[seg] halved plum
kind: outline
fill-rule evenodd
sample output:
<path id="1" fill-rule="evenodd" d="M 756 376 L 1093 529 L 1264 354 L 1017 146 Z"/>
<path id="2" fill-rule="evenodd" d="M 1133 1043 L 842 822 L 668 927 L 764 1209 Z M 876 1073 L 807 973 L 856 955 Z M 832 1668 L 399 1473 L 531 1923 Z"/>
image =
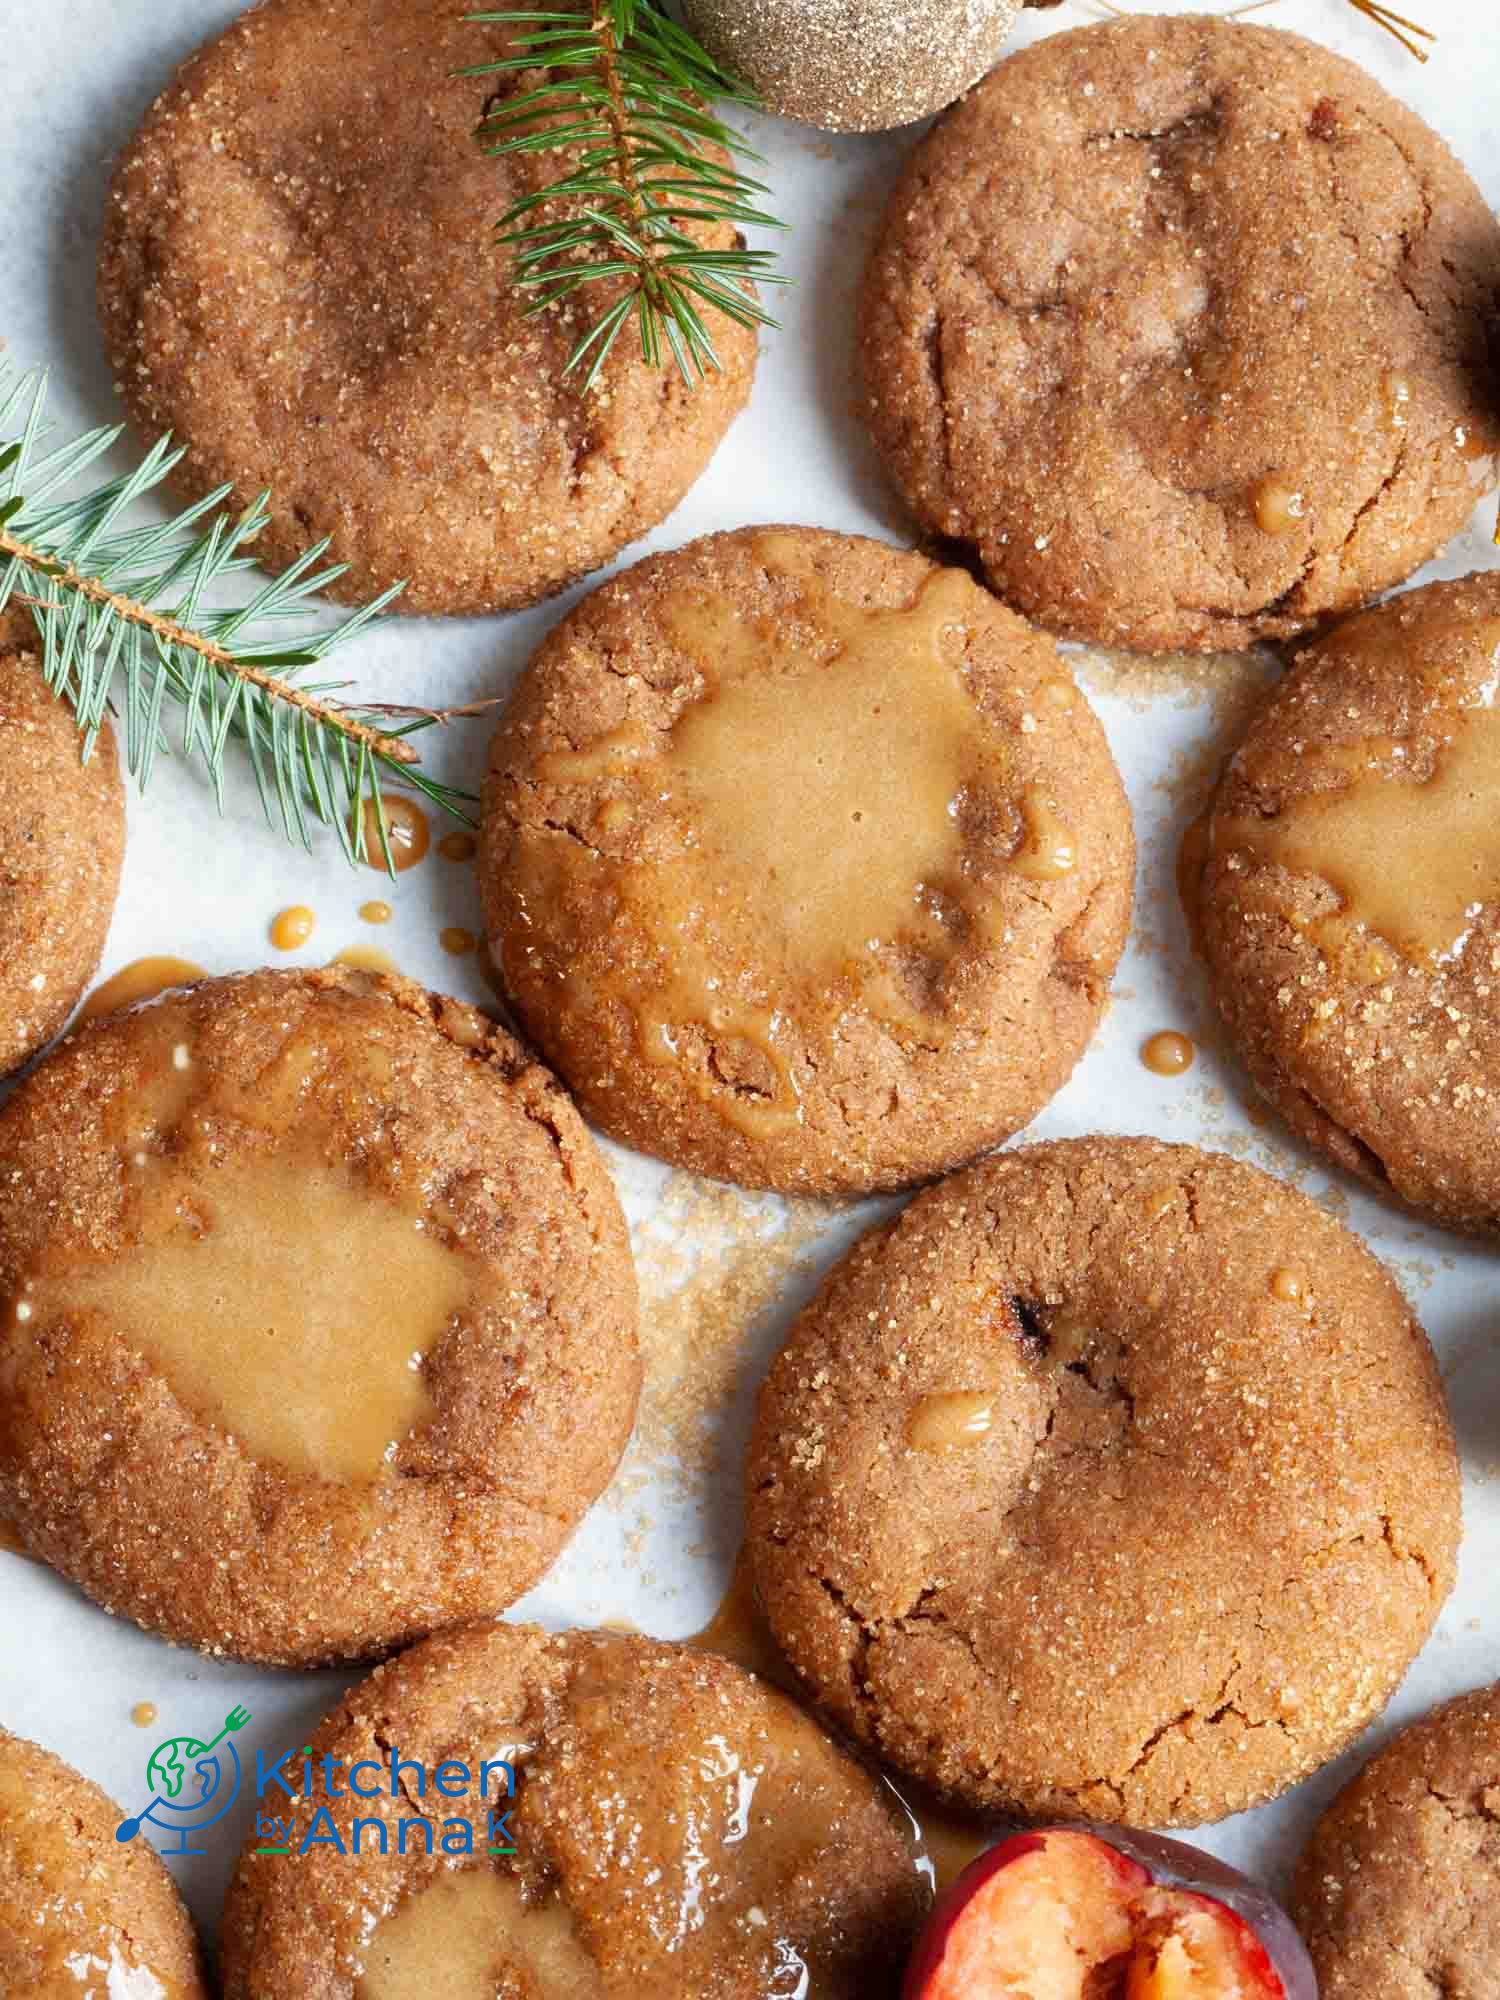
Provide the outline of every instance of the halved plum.
<path id="1" fill-rule="evenodd" d="M 1317 2000 L 1311 1967 L 1291 1925 L 1270 1898 L 1234 1871 L 1182 1843 L 1147 1835 L 1111 1836 L 1068 1826 L 1018 1834 L 978 1857 L 939 1901 L 920 1939 L 907 1974 L 904 2000 Z M 1223 1896 L 1183 1884 L 1184 1878 L 1223 1890 Z"/>

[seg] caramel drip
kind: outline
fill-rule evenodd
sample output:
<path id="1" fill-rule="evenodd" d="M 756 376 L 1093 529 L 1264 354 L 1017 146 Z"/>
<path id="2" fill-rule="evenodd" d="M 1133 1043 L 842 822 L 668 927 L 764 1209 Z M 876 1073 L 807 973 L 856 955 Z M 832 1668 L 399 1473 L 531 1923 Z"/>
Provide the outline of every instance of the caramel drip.
<path id="1" fill-rule="evenodd" d="M 1353 975 L 1373 983 L 1393 968 L 1379 956 L 1377 938 L 1413 964 L 1430 969 L 1459 955 L 1481 909 L 1500 895 L 1500 709 L 1472 708 L 1448 713 L 1448 738 L 1438 748 L 1433 773 L 1421 782 L 1405 772 L 1406 744 L 1386 739 L 1306 749 L 1302 766 L 1310 773 L 1344 781 L 1294 796 L 1275 819 L 1245 818 L 1213 825 L 1214 849 L 1247 851 L 1258 862 L 1326 880 L 1343 905 L 1335 920 L 1318 925 L 1320 943 L 1337 955 L 1354 950 Z"/>
<path id="2" fill-rule="evenodd" d="M 803 1695 L 796 1673 L 779 1648 L 756 1599 L 748 1551 L 742 1547 L 737 1556 L 729 1585 L 709 1622 L 684 1642 L 700 1650 L 720 1655 L 801 1701 Z M 908 1835 L 917 1869 L 940 1894 L 997 1836 L 981 1821 L 910 1795 L 887 1778 L 882 1779 L 895 1815 Z"/>
<path id="3" fill-rule="evenodd" d="M 590 743 L 555 750 L 538 761 L 542 781 L 609 786 L 593 810 L 589 876 L 620 910 L 622 927 L 650 942 L 657 984 L 644 1004 L 637 998 L 653 967 L 637 962 L 617 988 L 600 958 L 587 974 L 597 1000 L 629 1003 L 645 1060 L 677 1063 L 705 1035 L 714 1041 L 714 1062 L 694 1061 L 706 1098 L 727 1121 L 756 1136 L 795 1126 L 802 1113 L 783 1025 L 804 991 L 879 1020 L 893 1032 L 938 1042 L 947 1032 L 946 968 L 963 953 L 1002 948 L 994 910 L 1006 877 L 1055 882 L 1076 868 L 1076 839 L 1045 792 L 1015 783 L 1013 744 L 977 707 L 964 664 L 966 630 L 975 620 L 978 587 L 961 571 L 932 572 L 908 605 L 883 610 L 840 602 L 796 538 L 767 531 L 755 548 L 770 577 L 793 581 L 799 598 L 788 610 L 753 618 L 719 595 L 682 592 L 662 605 L 663 622 L 701 685 L 665 735 L 631 719 Z M 523 908 L 553 908 L 581 862 L 578 842 L 537 833 L 514 868 Z M 668 816 L 673 833 L 644 860 L 625 833 L 644 801 Z M 1066 692 L 1044 706 L 1056 718 Z"/>
<path id="4" fill-rule="evenodd" d="M 130 1719 L 133 1725 L 142 1729 L 151 1727 L 158 1720 L 158 1709 L 156 1704 L 146 1699 L 133 1705 L 130 1712 Z"/>
<path id="5" fill-rule="evenodd" d="M 346 947 L 336 954 L 331 964 L 344 966 L 374 974 L 399 975 L 399 968 L 394 959 L 380 947 L 367 944 L 357 944 Z"/>
<path id="6" fill-rule="evenodd" d="M 269 932 L 270 940 L 275 948 L 282 951 L 293 951 L 305 945 L 313 934 L 317 921 L 315 911 L 305 906 L 292 906 L 280 912 L 272 922 Z"/>
<path id="7" fill-rule="evenodd" d="M 991 1391 L 931 1393 L 919 1400 L 912 1410 L 907 1427 L 907 1443 L 914 1451 L 939 1452 L 976 1445 L 990 1433 L 995 1421 L 995 1396 Z"/>
<path id="8" fill-rule="evenodd" d="M 606 1990 L 597 1966 L 581 1942 L 566 1904 L 553 1896 L 529 1902 L 517 1878 L 491 1868 L 470 1866 L 457 1871 L 441 1871 L 407 1897 L 375 1928 L 353 1987 L 354 2000 L 429 2000 L 440 1993 L 444 2000 L 497 2000 L 498 1995 L 525 1994 L 560 2000 L 601 2000 Z"/>
<path id="9" fill-rule="evenodd" d="M 456 830 L 444 835 L 437 843 L 437 851 L 442 858 L 454 863 L 463 863 L 473 860 L 477 851 L 477 839 L 471 832 Z"/>
<path id="10" fill-rule="evenodd" d="M 189 961 L 168 956 L 148 956 L 128 963 L 87 995 L 77 1018 L 81 1022 L 158 997 L 162 993 L 207 977 L 203 968 Z"/>
<path id="11" fill-rule="evenodd" d="M 423 1360 L 455 1322 L 471 1290 L 471 1261 L 430 1234 L 421 1206 L 404 1207 L 341 1160 L 338 1138 L 316 1102 L 327 1051 L 291 1040 L 233 1109 L 243 1123 L 294 1135 L 271 1147 L 246 1141 L 230 1151 L 217 1146 L 217 1119 L 198 1110 L 200 1094 L 213 1088 L 224 1106 L 224 1086 L 205 1076 L 180 1021 L 161 1020 L 159 1049 L 148 1056 L 139 1088 L 116 1106 L 111 1125 L 123 1182 L 122 1248 L 107 1260 L 72 1251 L 64 1262 L 23 1272 L 17 1293 L 0 1304 L 0 1330 L 12 1339 L 45 1339 L 65 1322 L 87 1337 L 96 1327 L 150 1360 L 188 1411 L 238 1440 L 252 1458 L 301 1474 L 353 1484 L 385 1475 L 403 1440 L 432 1416 Z M 390 1073 L 390 1053 L 374 1041 L 360 1051 L 360 1066 L 376 1088 Z"/>
<path id="12" fill-rule="evenodd" d="M 1016 873 L 1028 879 L 1046 881 L 1059 879 L 1071 873 L 1076 866 L 1076 844 L 1072 832 L 1058 817 L 1052 802 L 1038 789 L 1030 788 L 1023 794 L 1022 805 L 1025 835 L 1008 864 Z"/>
<path id="13" fill-rule="evenodd" d="M 387 902 L 380 900 L 372 900 L 359 906 L 358 915 L 364 922 L 374 925 L 383 925 L 391 920 L 393 913 L 392 906 Z"/>
<path id="14" fill-rule="evenodd" d="M 728 1587 L 709 1622 L 685 1642 L 700 1650 L 717 1654 L 789 1693 L 798 1692 L 797 1676 L 777 1645 L 755 1595 L 752 1570 L 747 1550 L 740 1548 Z"/>
<path id="15" fill-rule="evenodd" d="M 1190 1038 L 1176 1031 L 1161 1031 L 1147 1039 L 1141 1049 L 1141 1059 L 1144 1066 L 1155 1074 L 1170 1077 L 1179 1076 L 1192 1066 L 1196 1053 L 1195 1046 Z"/>
<path id="16" fill-rule="evenodd" d="M 426 815 L 415 802 L 403 794 L 382 792 L 381 799 L 390 851 L 391 866 L 398 875 L 422 862 L 431 844 L 431 831 Z M 371 801 L 362 808 L 366 865 L 386 873 L 386 861 L 380 833 L 380 819 Z"/>
<path id="17" fill-rule="evenodd" d="M 476 939 L 473 933 L 461 927 L 446 927 L 439 933 L 439 941 L 444 951 L 451 955 L 462 956 L 473 952 L 476 946 Z"/>

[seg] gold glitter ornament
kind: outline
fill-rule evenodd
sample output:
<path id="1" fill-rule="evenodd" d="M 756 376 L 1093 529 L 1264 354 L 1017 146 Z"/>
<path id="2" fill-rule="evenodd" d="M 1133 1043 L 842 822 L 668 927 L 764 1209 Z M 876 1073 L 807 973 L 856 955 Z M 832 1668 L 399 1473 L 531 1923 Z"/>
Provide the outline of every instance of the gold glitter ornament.
<path id="1" fill-rule="evenodd" d="M 833 132 L 877 131 L 907 124 L 943 108 L 993 67 L 1022 6 L 1022 0 L 679 0 L 685 24 L 723 67 L 759 94 L 769 110 Z"/>

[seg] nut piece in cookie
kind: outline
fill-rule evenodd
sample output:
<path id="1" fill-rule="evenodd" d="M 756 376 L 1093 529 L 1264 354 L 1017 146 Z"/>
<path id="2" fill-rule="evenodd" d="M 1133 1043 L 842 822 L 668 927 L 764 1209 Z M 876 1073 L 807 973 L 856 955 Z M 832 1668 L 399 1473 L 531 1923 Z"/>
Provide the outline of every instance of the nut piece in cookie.
<path id="1" fill-rule="evenodd" d="M 1297 1133 L 1379 1190 L 1456 1228 L 1495 1233 L 1500 1223 L 1500 833 L 1500 571 L 1419 588 L 1348 620 L 1305 650 L 1256 711 L 1215 792 L 1183 889 L 1217 1004 L 1258 1087 Z"/>
<path id="2" fill-rule="evenodd" d="M 1202 15 L 1134 17 L 1055 35 L 1007 59 L 922 140 L 892 196 L 864 283 L 859 340 L 867 420 L 894 480 L 926 529 L 969 545 L 1002 597 L 1055 632 L 1150 651 L 1215 651 L 1290 636 L 1403 580 L 1457 532 L 1495 479 L 1500 443 L 1500 221 L 1440 137 L 1354 65 L 1287 32 Z"/>
<path id="3" fill-rule="evenodd" d="M 527 76 L 463 76 L 462 68 L 513 53 L 516 34 L 504 21 L 476 22 L 453 0 L 263 0 L 194 55 L 156 102 L 115 168 L 100 253 L 98 296 L 105 345 L 128 416 L 145 439 L 170 430 L 186 449 L 174 484 L 190 500 L 228 481 L 236 508 L 270 488 L 272 515 L 255 553 L 269 569 L 288 564 L 326 536 L 345 571 L 332 593 L 358 603 L 403 580 L 399 611 L 470 614 L 534 603 L 605 562 L 668 515 L 702 471 L 751 391 L 757 335 L 704 307 L 720 368 L 690 386 L 672 366 L 649 368 L 631 329 L 617 342 L 590 395 L 564 369 L 592 320 L 620 298 L 612 280 L 537 315 L 492 227 L 510 205 L 569 171 L 556 152 L 486 156 L 473 135 L 489 99 L 529 88 Z M 734 222 L 683 222 L 686 233 L 724 249 L 735 242 Z"/>
<path id="4" fill-rule="evenodd" d="M 45 2000 L 66 1994 L 119 1996 L 119 2000 L 207 2000 L 209 1991 L 191 1921 L 164 1863 L 145 1839 L 122 1844 L 115 1837 L 123 1813 L 96 1785 L 41 1747 L 0 1729 L 0 1992 L 9 2000 Z"/>
<path id="5" fill-rule="evenodd" d="M 1487 1686 L 1450 1701 L 1398 1735 L 1346 1786 L 1318 1822 L 1296 1869 L 1293 1908 L 1315 1964 L 1322 2000 L 1406 2000 L 1429 1992 L 1460 1996 L 1465 2000 L 1500 2000 L 1500 1688 Z"/>
<path id="6" fill-rule="evenodd" d="M 114 908 L 125 846 L 125 807 L 112 730 L 106 721 L 87 763 L 74 716 L 42 681 L 35 630 L 19 613 L 0 613 L 0 751 L 7 777 L 0 791 L 0 1077 L 21 1065 L 62 1028 L 97 966 Z"/>
<path id="7" fill-rule="evenodd" d="M 890 2000 L 929 1895 L 887 1789 L 787 1698 L 724 1660 L 651 1639 L 493 1624 L 440 1635 L 402 1655 L 352 1691 L 312 1738 L 313 1791 L 279 1805 L 293 1860 L 244 1852 L 226 1906 L 223 1950 L 224 2000 L 291 1992 L 307 2000 L 386 2000 L 567 1992 L 587 2000 L 763 2000 L 768 1993 L 815 1994 L 822 2000 Z M 488 1759 L 494 1780 L 486 1797 L 472 1779 Z M 436 1798 L 432 1773 L 446 1772 L 447 1798 Z M 343 1775 L 363 1766 L 359 1798 Z"/>
<path id="8" fill-rule="evenodd" d="M 902 1187 L 970 1158 L 1027 1123 L 1064 1081 L 1095 1030 L 1128 924 L 1134 863 L 1130 812 L 1103 733 L 1054 646 L 960 572 L 874 541 L 804 528 L 761 528 L 714 536 L 644 562 L 589 596 L 547 639 L 517 688 L 490 752 L 480 864 L 490 948 L 522 1022 L 595 1122 L 616 1137 L 684 1167 L 748 1185 L 811 1193 Z"/>
<path id="9" fill-rule="evenodd" d="M 781 1648 L 839 1725 L 918 1780 L 978 1809 L 1149 1826 L 1201 1824 L 1273 1797 L 1339 1752 L 1380 1709 L 1425 1641 L 1452 1583 L 1461 1516 L 1457 1457 L 1432 1353 L 1393 1279 L 1356 1238 L 1299 1192 L 1226 1157 L 1143 1139 L 1089 1138 L 1018 1149 L 950 1177 L 853 1248 L 798 1319 L 761 1392 L 747 1471 L 748 1543 L 757 1593 Z"/>
<path id="10" fill-rule="evenodd" d="M 540 1577 L 612 1474 L 632 1424 L 639 1383 L 633 1272 L 619 1204 L 587 1133 L 556 1081 L 481 1014 L 403 982 L 337 969 L 215 979 L 90 1024 L 51 1055 L 0 1112 L 0 1177 L 11 1192 L 0 1210 L 0 1503 L 27 1545 L 107 1607 L 183 1643 L 264 1663 L 304 1664 L 377 1655 L 452 1620 L 501 1610 Z"/>

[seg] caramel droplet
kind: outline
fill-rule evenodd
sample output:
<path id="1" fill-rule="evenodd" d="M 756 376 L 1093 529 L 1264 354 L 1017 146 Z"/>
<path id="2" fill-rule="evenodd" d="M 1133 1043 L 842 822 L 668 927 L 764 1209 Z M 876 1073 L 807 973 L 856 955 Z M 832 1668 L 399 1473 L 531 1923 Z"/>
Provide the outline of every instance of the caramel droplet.
<path id="1" fill-rule="evenodd" d="M 1273 1274 L 1270 1281 L 1270 1290 L 1273 1297 L 1284 1303 L 1300 1305 L 1307 1303 L 1308 1291 L 1304 1277 L 1297 1271 L 1287 1268 L 1279 1268 Z"/>
<path id="2" fill-rule="evenodd" d="M 396 975 L 400 971 L 395 962 L 385 951 L 373 945 L 356 944 L 348 947 L 336 954 L 331 963 L 335 965 L 343 965 L 370 973 Z"/>
<path id="3" fill-rule="evenodd" d="M 447 927 L 440 932 L 440 942 L 444 950 L 452 955 L 461 956 L 470 953 L 475 949 L 476 939 L 472 933 L 460 927 Z"/>
<path id="4" fill-rule="evenodd" d="M 1259 480 L 1251 490 L 1251 505 L 1257 525 L 1265 534 L 1278 535 L 1286 533 L 1299 521 L 1305 518 L 1306 506 L 1303 494 L 1281 477 L 1273 475 Z"/>
<path id="5" fill-rule="evenodd" d="M 993 1427 L 995 1398 L 993 1392 L 939 1392 L 922 1398 L 911 1413 L 907 1430 L 907 1442 L 912 1449 L 928 1452 L 971 1446 L 981 1441 Z"/>
<path id="6" fill-rule="evenodd" d="M 294 951 L 307 943 L 316 927 L 316 914 L 307 906 L 292 906 L 280 912 L 270 926 L 270 940 L 275 948 L 282 951 Z"/>
<path id="7" fill-rule="evenodd" d="M 449 862 L 464 863 L 473 859 L 477 851 L 477 840 L 471 832 L 456 830 L 443 836 L 437 844 L 439 854 Z"/>
<path id="8" fill-rule="evenodd" d="M 374 925 L 381 925 L 390 921 L 393 914 L 392 907 L 388 902 L 373 900 L 360 905 L 358 913 L 361 919 L 367 923 Z"/>
<path id="9" fill-rule="evenodd" d="M 1025 793 L 1021 808 L 1026 830 L 1020 845 L 1010 859 L 1009 866 L 1015 872 L 1032 880 L 1055 880 L 1070 874 L 1076 866 L 1076 841 L 1072 832 L 1057 815 L 1051 801 L 1033 787 Z"/>
<path id="10" fill-rule="evenodd" d="M 137 1727 L 146 1728 L 155 1723 L 158 1717 L 158 1707 L 150 1701 L 142 1701 L 135 1704 L 130 1711 L 130 1720 Z"/>
<path id="11" fill-rule="evenodd" d="M 428 852 L 431 842 L 430 828 L 425 814 L 413 801 L 401 794 L 381 793 L 381 799 L 390 851 L 391 865 L 398 874 L 418 864 Z M 381 840 L 380 819 L 370 801 L 363 808 L 363 826 L 366 864 L 384 872 L 387 866 Z"/>
<path id="12" fill-rule="evenodd" d="M 151 999 L 173 988 L 190 984 L 206 976 L 204 969 L 190 961 L 157 955 L 130 962 L 91 992 L 80 1009 L 79 1020 L 84 1021 Z"/>
<path id="13" fill-rule="evenodd" d="M 1147 1069 L 1161 1076 L 1174 1077 L 1182 1074 L 1192 1065 L 1196 1052 L 1194 1043 L 1186 1035 L 1173 1031 L 1162 1031 L 1150 1037 L 1141 1047 L 1141 1060 Z"/>

